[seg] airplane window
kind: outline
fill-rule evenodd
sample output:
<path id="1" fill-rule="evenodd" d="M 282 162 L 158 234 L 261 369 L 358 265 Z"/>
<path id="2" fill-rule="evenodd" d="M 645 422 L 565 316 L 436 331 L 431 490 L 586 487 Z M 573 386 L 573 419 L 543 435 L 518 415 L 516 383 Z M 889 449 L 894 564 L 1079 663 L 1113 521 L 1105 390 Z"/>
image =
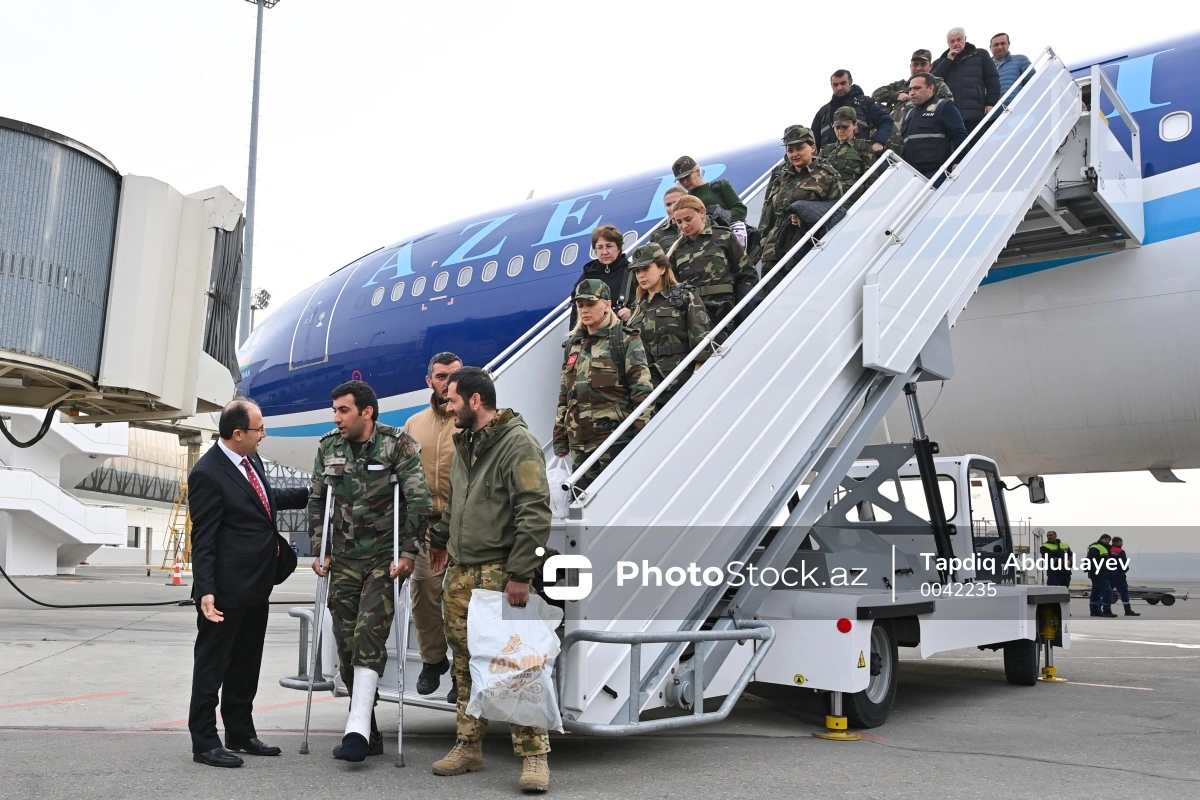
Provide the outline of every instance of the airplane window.
<path id="1" fill-rule="evenodd" d="M 575 243 L 571 243 L 564 247 L 561 256 L 561 265 L 568 266 L 575 262 L 578 256 L 579 246 Z"/>
<path id="2" fill-rule="evenodd" d="M 391 293 L 391 300 L 394 302 L 399 300 L 403 295 L 405 285 L 405 281 L 399 281 L 394 286 Z"/>
<path id="3" fill-rule="evenodd" d="M 1160 137 L 1167 142 L 1172 142 L 1181 140 L 1190 134 L 1192 125 L 1191 113 L 1184 111 L 1169 113 L 1161 119 L 1160 126 Z"/>
<path id="4" fill-rule="evenodd" d="M 421 276 L 414 280 L 412 287 L 411 296 L 415 297 L 420 295 L 425 288 L 426 280 L 425 276 Z"/>
<path id="5" fill-rule="evenodd" d="M 440 292 L 446 288 L 449 279 L 448 272 L 443 271 L 436 276 L 434 281 L 433 288 L 433 292 Z"/>
<path id="6" fill-rule="evenodd" d="M 374 292 L 372 296 L 371 303 L 372 306 L 378 306 L 382 302 L 384 295 L 384 287 L 378 287 Z"/>
<path id="7" fill-rule="evenodd" d="M 549 249 L 543 249 L 536 254 L 534 259 L 533 266 L 534 270 L 539 271 L 545 270 L 549 264 L 551 259 L 551 255 Z"/>
<path id="8" fill-rule="evenodd" d="M 508 262 L 507 273 L 509 277 L 514 277 L 520 274 L 523 266 L 523 256 L 519 255 L 515 256 Z"/>
<path id="9" fill-rule="evenodd" d="M 464 287 L 470 282 L 473 272 L 473 268 L 470 266 L 464 266 L 460 272 L 457 279 L 457 285 L 460 287 Z"/>
<path id="10" fill-rule="evenodd" d="M 626 232 L 623 236 L 622 250 L 627 251 L 637 241 L 638 235 L 637 230 Z"/>
<path id="11" fill-rule="evenodd" d="M 485 282 L 489 282 L 494 279 L 498 269 L 498 262 L 494 261 L 490 261 L 485 264 L 482 273 L 482 280 Z"/>

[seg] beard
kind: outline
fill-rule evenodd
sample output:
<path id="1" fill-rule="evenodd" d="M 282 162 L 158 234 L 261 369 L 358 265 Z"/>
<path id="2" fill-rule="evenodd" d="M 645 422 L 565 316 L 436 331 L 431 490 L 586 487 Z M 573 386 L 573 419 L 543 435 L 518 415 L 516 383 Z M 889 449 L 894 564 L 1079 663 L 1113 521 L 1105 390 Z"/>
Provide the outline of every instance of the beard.
<path id="1" fill-rule="evenodd" d="M 473 410 L 468 407 L 464 407 L 455 414 L 455 427 L 469 431 L 475 428 L 477 421 L 477 415 Z"/>

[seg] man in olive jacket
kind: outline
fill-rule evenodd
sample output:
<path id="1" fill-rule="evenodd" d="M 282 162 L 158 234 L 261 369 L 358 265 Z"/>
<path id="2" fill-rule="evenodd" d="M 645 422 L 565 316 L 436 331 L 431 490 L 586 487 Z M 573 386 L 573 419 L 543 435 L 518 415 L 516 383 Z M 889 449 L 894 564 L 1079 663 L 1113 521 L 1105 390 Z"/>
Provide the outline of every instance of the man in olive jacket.
<path id="1" fill-rule="evenodd" d="M 549 536 L 551 516 L 545 458 L 542 448 L 521 417 L 510 409 L 497 409 L 494 384 L 485 371 L 467 366 L 450 376 L 447 387 L 447 411 L 454 415 L 459 432 L 454 435 L 456 454 L 452 468 L 449 502 L 430 534 L 430 566 L 436 572 L 450 562 L 445 579 L 443 601 L 446 635 L 454 656 L 453 667 L 458 689 L 456 744 L 445 758 L 433 763 L 434 774 L 453 775 L 482 769 L 482 740 L 488 722 L 465 713 L 471 693 L 470 656 L 467 639 L 467 612 L 474 588 L 505 592 L 510 606 L 525 606 Z M 513 724 L 509 727 L 515 753 L 524 760 L 519 785 L 523 791 L 546 791 L 549 786 L 549 739 L 547 730 Z"/>

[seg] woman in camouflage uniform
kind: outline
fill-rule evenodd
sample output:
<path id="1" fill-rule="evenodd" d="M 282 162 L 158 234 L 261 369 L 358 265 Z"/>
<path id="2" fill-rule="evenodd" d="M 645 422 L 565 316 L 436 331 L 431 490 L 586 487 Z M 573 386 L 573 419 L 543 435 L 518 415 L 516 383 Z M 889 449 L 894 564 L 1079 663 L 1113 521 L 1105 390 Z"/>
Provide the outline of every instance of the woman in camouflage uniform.
<path id="1" fill-rule="evenodd" d="M 638 285 L 636 294 L 637 304 L 629 326 L 640 331 L 648 357 L 653 383 L 656 388 L 701 341 L 711 329 L 711 323 L 702 303 L 693 291 L 679 284 L 660 245 L 652 243 L 636 248 L 631 265 Z M 663 407 L 691 375 L 692 370 L 687 370 L 656 400 L 656 411 Z M 708 356 L 705 349 L 695 360 L 696 368 Z"/>
<path id="2" fill-rule="evenodd" d="M 705 204 L 698 198 L 688 195 L 678 199 L 672 215 L 683 235 L 667 254 L 677 278 L 699 295 L 714 326 L 729 313 L 739 298 L 744 297 L 758 280 L 758 275 L 730 230 L 713 226 L 707 221 Z"/>
<path id="3" fill-rule="evenodd" d="M 561 458 L 571 454 L 574 467 L 578 468 L 649 395 L 653 388 L 645 349 L 638 331 L 626 329 L 613 311 L 609 286 L 599 278 L 587 278 L 576 285 L 572 296 L 580 319 L 572 334 L 564 344 L 565 353 L 553 439 L 554 453 Z M 576 485 L 585 489 L 649 420 L 648 410 L 584 475 Z"/>

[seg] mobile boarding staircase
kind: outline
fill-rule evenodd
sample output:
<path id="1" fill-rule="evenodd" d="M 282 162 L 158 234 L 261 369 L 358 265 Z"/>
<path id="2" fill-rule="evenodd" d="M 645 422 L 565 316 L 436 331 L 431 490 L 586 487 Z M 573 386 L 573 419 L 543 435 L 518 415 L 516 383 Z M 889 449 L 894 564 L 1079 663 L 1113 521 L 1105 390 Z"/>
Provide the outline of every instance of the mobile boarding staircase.
<path id="1" fill-rule="evenodd" d="M 582 570 L 565 581 L 591 593 L 566 603 L 565 634 L 558 672 L 562 718 L 567 730 L 616 736 L 717 720 L 726 717 L 769 649 L 776 632 L 755 616 L 771 588 L 747 583 L 729 596 L 725 585 L 644 586 L 639 580 L 618 585 L 617 562 L 625 559 L 655 565 L 724 565 L 737 561 L 781 568 L 793 557 L 888 410 L 915 380 L 951 378 L 949 330 L 1032 207 L 1069 236 L 1056 192 L 1059 183 L 1096 182 L 1095 170 L 1059 180 L 1075 139 L 1108 137 L 1089 148 L 1120 164 L 1130 178 L 1121 189 L 1140 193 L 1136 125 L 1098 68 L 1091 76 L 1092 114 L 1083 107 L 1081 88 L 1049 48 L 949 160 L 959 167 L 931 182 L 888 152 L 853 188 L 845 218 L 818 239 L 811 232 L 759 283 L 790 269 L 771 294 L 747 297 L 665 382 L 686 370 L 705 347 L 711 357 L 585 491 L 575 490 L 568 518 L 551 543 Z M 503 405 L 517 408 L 544 444 L 550 441 L 568 307 L 566 301 L 491 365 Z M 1100 91 L 1110 97 L 1135 137 L 1131 160 L 1100 117 Z M 570 477 L 573 483 L 640 414 L 640 408 Z M 1136 196 L 1137 222 L 1122 226 L 1117 246 L 1138 244 L 1141 198 Z M 643 719 L 646 710 L 675 705 L 692 709 L 689 716 Z M 720 346 L 712 338 L 744 309 L 749 315 Z M 914 393 L 909 392 L 915 441 L 926 441 Z M 736 644 L 755 641 L 752 655 L 728 659 Z M 704 697 L 726 697 L 718 710 L 704 712 Z M 786 506 L 788 520 L 775 532 L 770 527 Z M 764 187 L 766 175 L 745 196 L 751 198 Z M 810 480 L 802 499 L 787 502 Z M 1086 246 L 1105 246 L 1093 236 Z"/>

